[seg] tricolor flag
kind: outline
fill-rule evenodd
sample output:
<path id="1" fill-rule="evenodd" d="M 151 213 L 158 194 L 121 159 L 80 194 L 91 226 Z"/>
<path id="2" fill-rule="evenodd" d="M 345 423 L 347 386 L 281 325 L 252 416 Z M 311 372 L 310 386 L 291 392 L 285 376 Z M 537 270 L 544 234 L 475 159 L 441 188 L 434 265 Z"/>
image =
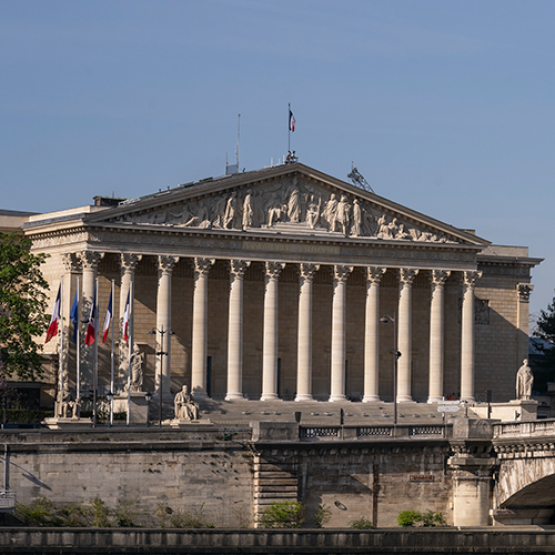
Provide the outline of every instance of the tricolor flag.
<path id="1" fill-rule="evenodd" d="M 50 323 L 47 332 L 45 343 L 48 343 L 53 337 L 57 335 L 58 331 L 58 324 L 60 317 L 61 293 L 61 283 L 59 289 L 56 299 Z"/>
<path id="2" fill-rule="evenodd" d="M 296 121 L 293 114 L 291 110 L 289 110 L 289 131 L 295 132 L 295 127 Z"/>
<path id="3" fill-rule="evenodd" d="M 96 324 L 96 305 L 97 301 L 96 296 L 96 289 L 94 295 L 94 296 L 87 328 L 85 339 L 85 344 L 90 346 L 94 343 L 96 330 L 95 328 Z"/>
<path id="4" fill-rule="evenodd" d="M 123 320 L 123 337 L 126 343 L 127 343 L 129 338 L 128 335 L 128 330 L 130 311 L 130 292 L 129 290 L 126 303 L 125 308 Z"/>
<path id="5" fill-rule="evenodd" d="M 105 318 L 103 333 L 103 338 L 102 342 L 105 343 L 108 333 L 109 330 L 112 317 L 112 291 L 111 291 L 107 310 Z"/>
<path id="6" fill-rule="evenodd" d="M 78 295 L 78 290 L 76 290 L 70 314 L 70 319 L 74 327 L 73 330 L 73 336 L 72 334 L 73 343 L 77 343 L 78 321 L 79 314 Z"/>

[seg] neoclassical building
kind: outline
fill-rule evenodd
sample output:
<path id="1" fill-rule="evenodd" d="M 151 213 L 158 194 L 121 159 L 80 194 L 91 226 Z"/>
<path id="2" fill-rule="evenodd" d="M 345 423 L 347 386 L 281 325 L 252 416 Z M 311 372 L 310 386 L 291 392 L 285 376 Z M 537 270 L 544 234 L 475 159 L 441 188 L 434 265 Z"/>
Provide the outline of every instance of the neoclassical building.
<path id="1" fill-rule="evenodd" d="M 528 308 L 531 268 L 541 260 L 529 258 L 527 248 L 492 245 L 471 231 L 456 228 L 296 162 L 264 169 L 202 180 L 140 198 L 124 200 L 97 198 L 96 205 L 55 213 L 28 216 L 19 228 L 33 241 L 33 250 L 51 255 L 42 269 L 51 286 L 52 305 L 63 274 L 63 316 L 69 325 L 70 307 L 78 280 L 82 291 L 82 314 L 87 316 L 98 277 L 101 323 L 105 313 L 112 281 L 115 286 L 115 341 L 116 388 L 121 391 L 127 381 L 129 364 L 121 327 L 127 294 L 133 283 L 133 339 L 144 356 L 144 388 L 168 398 L 187 384 L 197 398 L 269 400 L 330 401 L 359 400 L 370 403 L 393 400 L 395 347 L 398 352 L 397 402 L 437 402 L 450 395 L 471 401 L 485 400 L 488 389 L 498 403 L 514 398 L 514 375 L 528 351 Z M 69 340 L 70 326 L 66 325 L 62 357 L 67 384 L 75 384 L 75 346 Z M 109 388 L 111 337 L 99 346 L 98 365 L 100 388 Z M 81 346 L 81 379 L 83 391 L 92 383 L 93 347 Z M 55 340 L 46 345 L 47 353 L 60 350 Z"/>

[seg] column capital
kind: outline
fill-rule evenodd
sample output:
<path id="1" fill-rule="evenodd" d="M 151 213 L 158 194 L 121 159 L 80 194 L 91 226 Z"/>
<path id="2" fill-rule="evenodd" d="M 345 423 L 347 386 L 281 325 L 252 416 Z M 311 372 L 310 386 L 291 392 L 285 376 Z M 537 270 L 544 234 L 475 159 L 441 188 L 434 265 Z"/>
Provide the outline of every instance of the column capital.
<path id="1" fill-rule="evenodd" d="M 387 268 L 385 267 L 370 266 L 366 268 L 367 272 L 367 281 L 372 284 L 379 284 L 384 273 L 386 272 Z"/>
<path id="2" fill-rule="evenodd" d="M 482 277 L 482 272 L 476 271 L 463 271 L 463 287 L 466 291 L 467 288 L 473 289 L 475 287 L 477 280 Z"/>
<path id="3" fill-rule="evenodd" d="M 333 269 L 334 273 L 334 286 L 338 283 L 346 283 L 348 277 L 353 270 L 353 266 L 341 265 L 334 265 Z"/>
<path id="4" fill-rule="evenodd" d="M 519 302 L 526 303 L 530 302 L 529 301 L 530 295 L 534 288 L 534 286 L 530 284 L 526 283 L 521 283 L 517 284 L 517 289 L 519 300 Z"/>
<path id="5" fill-rule="evenodd" d="M 77 272 L 81 272 L 82 268 L 81 260 L 77 253 L 62 253 L 62 261 L 64 265 L 66 272 L 72 273 Z"/>
<path id="6" fill-rule="evenodd" d="M 81 262 L 83 270 L 96 270 L 97 265 L 103 258 L 105 253 L 101 252 L 91 251 L 81 251 L 80 253 L 76 253 Z"/>
<path id="7" fill-rule="evenodd" d="M 202 258 L 198 257 L 194 259 L 194 269 L 195 279 L 201 276 L 207 276 L 211 268 L 215 262 L 215 259 Z"/>
<path id="8" fill-rule="evenodd" d="M 265 262 L 265 277 L 267 281 L 275 281 L 278 279 L 281 272 L 285 267 L 285 263 L 277 262 Z"/>
<path id="9" fill-rule="evenodd" d="M 405 268 L 399 268 L 399 275 L 400 283 L 406 286 L 411 286 L 416 276 L 419 272 L 419 269 Z"/>
<path id="10" fill-rule="evenodd" d="M 252 262 L 250 261 L 235 259 L 231 259 L 228 263 L 230 273 L 230 277 L 232 281 L 238 278 L 241 279 L 243 278 L 246 271 Z"/>
<path id="11" fill-rule="evenodd" d="M 120 260 L 120 266 L 122 275 L 128 273 L 134 273 L 137 265 L 142 259 L 143 254 L 127 253 L 121 253 Z"/>
<path id="12" fill-rule="evenodd" d="M 301 280 L 301 284 L 305 282 L 312 282 L 314 277 L 315 273 L 319 270 L 320 266 L 319 264 L 305 263 L 301 263 L 299 266 L 300 276 Z"/>
<path id="13" fill-rule="evenodd" d="M 158 273 L 160 278 L 163 275 L 171 274 L 172 270 L 175 265 L 179 260 L 179 256 L 163 255 L 158 255 Z"/>
<path id="14" fill-rule="evenodd" d="M 447 279 L 450 275 L 452 271 L 442 270 L 433 270 L 431 276 L 432 288 L 445 286 L 444 285 Z"/>

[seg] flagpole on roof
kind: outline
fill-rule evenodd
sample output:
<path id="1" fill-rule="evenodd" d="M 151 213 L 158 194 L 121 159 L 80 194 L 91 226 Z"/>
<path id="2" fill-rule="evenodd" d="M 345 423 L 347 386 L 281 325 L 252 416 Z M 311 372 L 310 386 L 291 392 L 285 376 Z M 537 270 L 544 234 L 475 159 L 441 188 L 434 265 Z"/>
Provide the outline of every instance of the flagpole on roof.
<path id="1" fill-rule="evenodd" d="M 288 152 L 292 151 L 291 150 L 290 144 L 291 130 L 291 106 L 289 102 L 288 107 Z"/>

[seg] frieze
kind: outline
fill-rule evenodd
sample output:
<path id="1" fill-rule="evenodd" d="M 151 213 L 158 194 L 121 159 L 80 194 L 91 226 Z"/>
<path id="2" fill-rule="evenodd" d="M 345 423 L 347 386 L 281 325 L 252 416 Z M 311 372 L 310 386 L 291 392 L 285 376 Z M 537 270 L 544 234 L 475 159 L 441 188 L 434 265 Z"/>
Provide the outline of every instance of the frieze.
<path id="1" fill-rule="evenodd" d="M 141 226 L 160 226 L 172 228 L 207 230 L 233 230 L 246 232 L 273 231 L 288 231 L 294 233 L 321 233 L 344 237 L 363 237 L 378 240 L 430 243 L 457 243 L 454 237 L 416 225 L 414 221 L 409 220 L 368 200 L 331 188 L 327 188 L 308 180 L 299 180 L 297 175 L 270 182 L 261 183 L 242 190 L 219 191 L 199 198 L 139 212 L 132 212 L 112 218 L 107 223 Z"/>

